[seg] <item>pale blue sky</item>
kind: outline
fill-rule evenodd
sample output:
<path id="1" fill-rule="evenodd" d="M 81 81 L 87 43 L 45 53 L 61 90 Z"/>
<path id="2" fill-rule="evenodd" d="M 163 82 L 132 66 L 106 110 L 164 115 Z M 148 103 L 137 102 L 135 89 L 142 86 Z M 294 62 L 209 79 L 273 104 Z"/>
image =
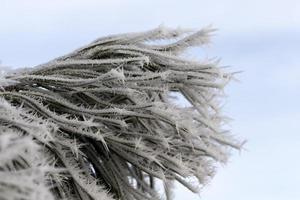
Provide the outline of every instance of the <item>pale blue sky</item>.
<path id="1" fill-rule="evenodd" d="M 215 177 L 200 195 L 202 200 L 299 200 L 300 196 L 299 184 L 300 180 L 300 135 L 299 131 L 300 117 L 300 63 L 299 59 L 300 49 L 300 1 L 294 0 L 255 0 L 249 1 L 227 0 L 212 0 L 208 1 L 194 0 L 177 1 L 173 0 L 153 0 L 149 1 L 133 0 L 109 0 L 105 1 L 97 0 L 25 0 L 0 0 L 0 59 L 3 65 L 16 67 L 33 66 L 69 52 L 76 48 L 89 42 L 100 36 L 115 33 L 133 31 L 141 31 L 153 28 L 163 23 L 167 26 L 175 27 L 179 26 L 198 29 L 208 24 L 212 24 L 219 29 L 211 45 L 203 50 L 195 49 L 191 53 L 200 57 L 212 57 L 217 56 L 222 58 L 222 64 L 232 66 L 231 70 L 244 70 L 238 77 L 240 83 L 232 82 L 225 91 L 228 95 L 224 109 L 224 113 L 235 119 L 231 123 L 232 133 L 240 138 L 247 139 L 246 150 L 240 153 L 234 152 L 228 164 L 220 168 Z M 176 199 L 200 199 L 192 194 L 179 187 L 176 191 Z"/>

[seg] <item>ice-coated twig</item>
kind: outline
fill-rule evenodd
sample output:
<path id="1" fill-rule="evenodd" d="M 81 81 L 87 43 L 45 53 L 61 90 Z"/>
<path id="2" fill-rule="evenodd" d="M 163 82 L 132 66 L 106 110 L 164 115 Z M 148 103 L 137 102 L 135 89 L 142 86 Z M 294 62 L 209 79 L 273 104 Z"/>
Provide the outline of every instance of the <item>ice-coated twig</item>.
<path id="1" fill-rule="evenodd" d="M 213 29 L 209 27 L 196 32 L 179 28 L 172 29 L 161 26 L 155 29 L 140 33 L 129 33 L 103 37 L 75 51 L 34 68 L 20 71 L 16 73 L 0 73 L 0 160 L 0 199 L 10 200 L 17 199 L 65 199 L 110 200 L 114 199 L 131 200 L 172 198 L 172 186 L 175 180 L 195 192 L 213 176 L 215 163 L 225 163 L 231 148 L 239 149 L 242 145 L 223 130 L 222 124 L 225 120 L 217 101 L 221 96 L 223 89 L 234 74 L 228 73 L 218 66 L 218 62 L 213 60 L 199 62 L 177 56 L 188 47 L 200 46 L 209 42 Z M 189 108 L 178 107 L 172 104 L 169 97 L 170 91 L 183 95 L 190 104 Z M 155 182 L 163 181 L 164 193 L 160 194 Z M 148 41 L 167 40 L 170 44 L 156 45 Z M 190 178 L 196 179 L 197 183 L 191 184 Z M 21 182 L 15 178 L 19 173 Z M 37 169 L 39 173 L 31 173 Z"/>

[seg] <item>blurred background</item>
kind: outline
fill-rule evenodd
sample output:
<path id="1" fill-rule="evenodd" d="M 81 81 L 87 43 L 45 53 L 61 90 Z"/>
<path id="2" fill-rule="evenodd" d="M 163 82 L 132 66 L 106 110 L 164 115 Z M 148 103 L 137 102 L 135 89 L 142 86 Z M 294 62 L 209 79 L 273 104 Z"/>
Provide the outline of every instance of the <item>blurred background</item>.
<path id="1" fill-rule="evenodd" d="M 240 81 L 230 83 L 225 91 L 228 96 L 224 102 L 224 114 L 234 119 L 230 123 L 232 134 L 241 139 L 248 139 L 244 149 L 240 152 L 232 152 L 232 156 L 227 165 L 218 167 L 218 173 L 202 191 L 200 195 L 193 194 L 177 184 L 175 192 L 176 200 L 184 199 L 215 200 L 251 200 L 255 199 L 272 200 L 299 200 L 300 164 L 299 158 L 300 152 L 300 60 L 300 1 L 294 0 L 255 0 L 249 1 L 227 0 L 186 0 L 182 1 L 170 0 L 153 0 L 149 1 L 133 0 L 67 0 L 46 0 L 42 1 L 34 0 L 19 1 L 15 0 L 0 0 L 0 55 L 1 65 L 13 68 L 24 67 L 31 67 L 65 54 L 101 36 L 114 33 L 142 31 L 154 28 L 162 24 L 171 27 L 178 27 L 199 29 L 209 24 L 218 29 L 213 38 L 211 44 L 201 49 L 192 49 L 189 56 L 200 58 L 218 57 L 222 58 L 221 65 L 230 65 L 229 71 L 244 71 L 236 76 Z"/>

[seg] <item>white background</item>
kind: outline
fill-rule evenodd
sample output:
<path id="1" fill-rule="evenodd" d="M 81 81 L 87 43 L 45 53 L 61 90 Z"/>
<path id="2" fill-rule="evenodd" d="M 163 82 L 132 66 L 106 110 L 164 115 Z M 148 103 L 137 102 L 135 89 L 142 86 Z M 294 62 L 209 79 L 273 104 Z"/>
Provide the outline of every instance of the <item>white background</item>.
<path id="1" fill-rule="evenodd" d="M 163 23 L 167 26 L 174 27 L 178 26 L 197 29 L 210 24 L 219 29 L 213 39 L 213 43 L 202 50 L 196 49 L 192 51 L 192 55 L 202 58 L 218 56 L 222 58 L 221 64 L 233 66 L 228 69 L 233 71 L 244 70 L 237 77 L 241 82 L 233 82 L 227 87 L 226 92 L 229 96 L 225 101 L 224 113 L 234 119 L 231 123 L 232 134 L 242 139 L 247 139 L 246 149 L 241 152 L 232 152 L 232 156 L 228 164 L 220 167 L 217 174 L 207 187 L 203 189 L 200 197 L 191 193 L 179 186 L 176 190 L 176 199 L 231 200 L 299 200 L 300 166 L 299 156 L 300 152 L 300 64 L 299 60 L 300 50 L 300 1 L 294 0 L 253 0 L 249 1 L 233 0 L 185 0 L 181 1 L 171 0 L 151 0 L 147 1 L 137 0 L 109 0 L 105 1 L 97 0 L 25 0 L 0 0 L 0 57 L 3 66 L 22 67 L 30 67 L 47 61 L 51 59 L 69 52 L 101 36 L 113 33 L 140 31 L 151 29 Z"/>

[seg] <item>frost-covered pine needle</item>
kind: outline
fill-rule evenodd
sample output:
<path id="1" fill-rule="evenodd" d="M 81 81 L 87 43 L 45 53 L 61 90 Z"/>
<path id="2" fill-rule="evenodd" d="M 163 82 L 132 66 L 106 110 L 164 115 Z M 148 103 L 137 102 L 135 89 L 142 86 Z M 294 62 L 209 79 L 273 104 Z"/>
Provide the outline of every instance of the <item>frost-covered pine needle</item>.
<path id="1" fill-rule="evenodd" d="M 173 182 L 177 181 L 195 193 L 214 173 L 215 162 L 226 162 L 229 148 L 240 148 L 239 143 L 226 134 L 222 127 L 223 120 L 217 101 L 225 85 L 231 79 L 231 74 L 223 71 L 217 66 L 217 62 L 196 62 L 177 56 L 190 46 L 203 45 L 209 41 L 212 28 L 206 28 L 197 32 L 192 32 L 181 29 L 171 29 L 161 26 L 153 30 L 141 33 L 120 34 L 101 38 L 71 53 L 31 69 L 0 76 L 0 146 L 0 199 L 97 199 L 102 200 L 123 199 L 171 199 L 171 191 Z M 177 107 L 170 102 L 169 95 L 170 91 L 182 94 L 191 104 L 190 108 Z M 149 44 L 152 40 L 177 40 L 171 44 L 159 45 Z M 163 182 L 165 192 L 161 195 L 155 184 L 158 180 Z M 191 177 L 198 180 L 195 185 L 190 182 Z"/>

